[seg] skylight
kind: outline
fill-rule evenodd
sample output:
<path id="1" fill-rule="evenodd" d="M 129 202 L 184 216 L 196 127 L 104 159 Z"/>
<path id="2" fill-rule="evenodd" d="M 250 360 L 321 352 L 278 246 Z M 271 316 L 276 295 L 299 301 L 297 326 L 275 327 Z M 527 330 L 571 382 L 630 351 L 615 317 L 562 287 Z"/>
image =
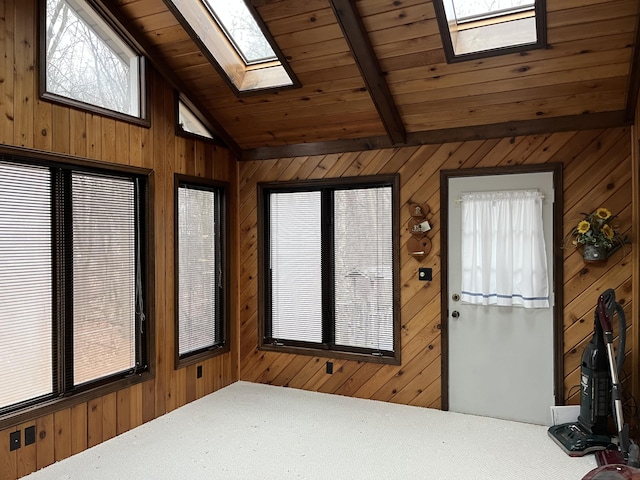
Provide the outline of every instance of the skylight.
<path id="1" fill-rule="evenodd" d="M 275 44 L 266 37 L 266 33 L 243 0 L 165 0 L 177 9 L 176 15 L 186 30 L 191 32 L 192 39 L 199 45 L 202 52 L 217 68 L 219 72 L 225 76 L 233 90 L 238 94 L 276 88 L 296 87 L 299 85 L 292 72 L 284 62 L 282 54 L 276 53 Z"/>
<path id="2" fill-rule="evenodd" d="M 277 57 L 243 0 L 203 0 L 216 20 L 247 65 L 277 60 Z"/>
<path id="3" fill-rule="evenodd" d="M 447 60 L 452 62 L 544 47 L 546 43 L 545 20 L 545 0 L 433 0 Z"/>

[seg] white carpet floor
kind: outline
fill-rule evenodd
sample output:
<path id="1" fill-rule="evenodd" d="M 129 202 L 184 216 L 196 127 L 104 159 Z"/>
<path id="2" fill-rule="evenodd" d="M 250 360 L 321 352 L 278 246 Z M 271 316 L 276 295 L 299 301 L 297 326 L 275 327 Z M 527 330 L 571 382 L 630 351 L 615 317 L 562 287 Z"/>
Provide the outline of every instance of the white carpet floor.
<path id="1" fill-rule="evenodd" d="M 198 479 L 350 479 L 517 480 L 579 480 L 596 465 L 592 455 L 576 459 L 568 456 L 547 436 L 546 427 L 441 411 L 242 382 L 238 382 L 93 448 L 27 476 L 27 480 L 108 480 L 131 479 L 183 480 Z"/>

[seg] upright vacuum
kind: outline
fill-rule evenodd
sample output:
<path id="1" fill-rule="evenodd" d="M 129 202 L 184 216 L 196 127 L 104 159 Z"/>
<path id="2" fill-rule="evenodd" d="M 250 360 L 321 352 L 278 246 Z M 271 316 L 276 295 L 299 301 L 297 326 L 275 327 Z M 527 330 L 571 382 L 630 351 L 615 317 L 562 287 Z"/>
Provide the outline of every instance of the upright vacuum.
<path id="1" fill-rule="evenodd" d="M 626 333 L 626 319 L 622 306 L 616 302 L 614 289 L 608 289 L 599 296 L 594 315 L 594 332 L 591 340 L 582 355 L 581 374 L 580 413 L 577 422 L 553 426 L 548 429 L 549 436 L 570 456 L 582 456 L 588 453 L 602 451 L 597 458 L 605 459 L 605 450 L 610 456 L 613 451 L 617 452 L 616 461 L 604 463 L 627 463 L 630 444 L 628 429 L 623 420 L 620 377 L 624 360 Z M 612 319 L 616 312 L 619 321 L 617 355 L 614 354 Z M 615 435 L 610 435 L 608 426 L 610 414 L 613 414 L 617 431 Z"/>

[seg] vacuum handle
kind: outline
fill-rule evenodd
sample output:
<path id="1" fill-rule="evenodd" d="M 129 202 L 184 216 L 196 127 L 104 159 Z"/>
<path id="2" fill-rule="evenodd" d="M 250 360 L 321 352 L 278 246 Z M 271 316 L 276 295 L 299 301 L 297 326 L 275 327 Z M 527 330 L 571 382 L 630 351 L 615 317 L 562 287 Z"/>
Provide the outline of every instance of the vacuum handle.
<path id="1" fill-rule="evenodd" d="M 604 332 L 606 334 L 610 335 L 613 330 L 611 321 L 608 314 L 607 309 L 606 301 L 603 294 L 599 296 L 597 308 L 598 318 Z"/>

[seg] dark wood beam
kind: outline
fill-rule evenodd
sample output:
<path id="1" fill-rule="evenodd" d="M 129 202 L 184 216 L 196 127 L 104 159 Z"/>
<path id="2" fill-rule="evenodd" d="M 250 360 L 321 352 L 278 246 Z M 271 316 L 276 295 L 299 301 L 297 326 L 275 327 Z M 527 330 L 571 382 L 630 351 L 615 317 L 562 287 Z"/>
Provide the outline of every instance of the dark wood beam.
<path id="1" fill-rule="evenodd" d="M 155 48 L 139 32 L 123 14 L 118 8 L 115 2 L 99 0 L 93 0 L 104 14 L 108 17 L 111 22 L 115 22 L 118 26 L 120 30 L 126 31 L 138 50 L 149 60 L 154 67 L 171 85 L 175 89 L 188 99 L 192 107 L 195 107 L 204 118 L 200 119 L 211 132 L 228 148 L 240 159 L 242 151 L 240 147 L 224 128 L 208 111 L 197 99 L 191 90 L 181 81 L 177 75 L 161 62 Z"/>
<path id="2" fill-rule="evenodd" d="M 405 143 L 406 137 L 405 127 L 394 101 L 376 56 L 357 8 L 355 0 L 331 0 L 331 5 L 356 62 L 383 124 L 388 135 L 393 145 Z"/>
<path id="3" fill-rule="evenodd" d="M 553 133 L 558 132 L 620 127 L 630 125 L 633 121 L 625 119 L 625 110 L 616 111 L 510 122 L 495 124 L 415 132 L 407 134 L 406 142 L 402 145 L 392 143 L 387 136 L 296 144 L 272 147 L 265 147 L 243 150 L 242 160 L 256 160 L 303 156 L 323 155 L 327 154 L 390 148 L 401 146 L 414 146 L 428 144 L 438 144 L 495 138 L 504 138 L 528 135 Z"/>
<path id="4" fill-rule="evenodd" d="M 640 7 L 639 5 L 635 34 L 635 40 L 631 59 L 631 63 L 629 81 L 627 91 L 626 100 L 625 120 L 630 122 L 634 120 L 635 113 L 637 106 L 640 88 Z"/>

